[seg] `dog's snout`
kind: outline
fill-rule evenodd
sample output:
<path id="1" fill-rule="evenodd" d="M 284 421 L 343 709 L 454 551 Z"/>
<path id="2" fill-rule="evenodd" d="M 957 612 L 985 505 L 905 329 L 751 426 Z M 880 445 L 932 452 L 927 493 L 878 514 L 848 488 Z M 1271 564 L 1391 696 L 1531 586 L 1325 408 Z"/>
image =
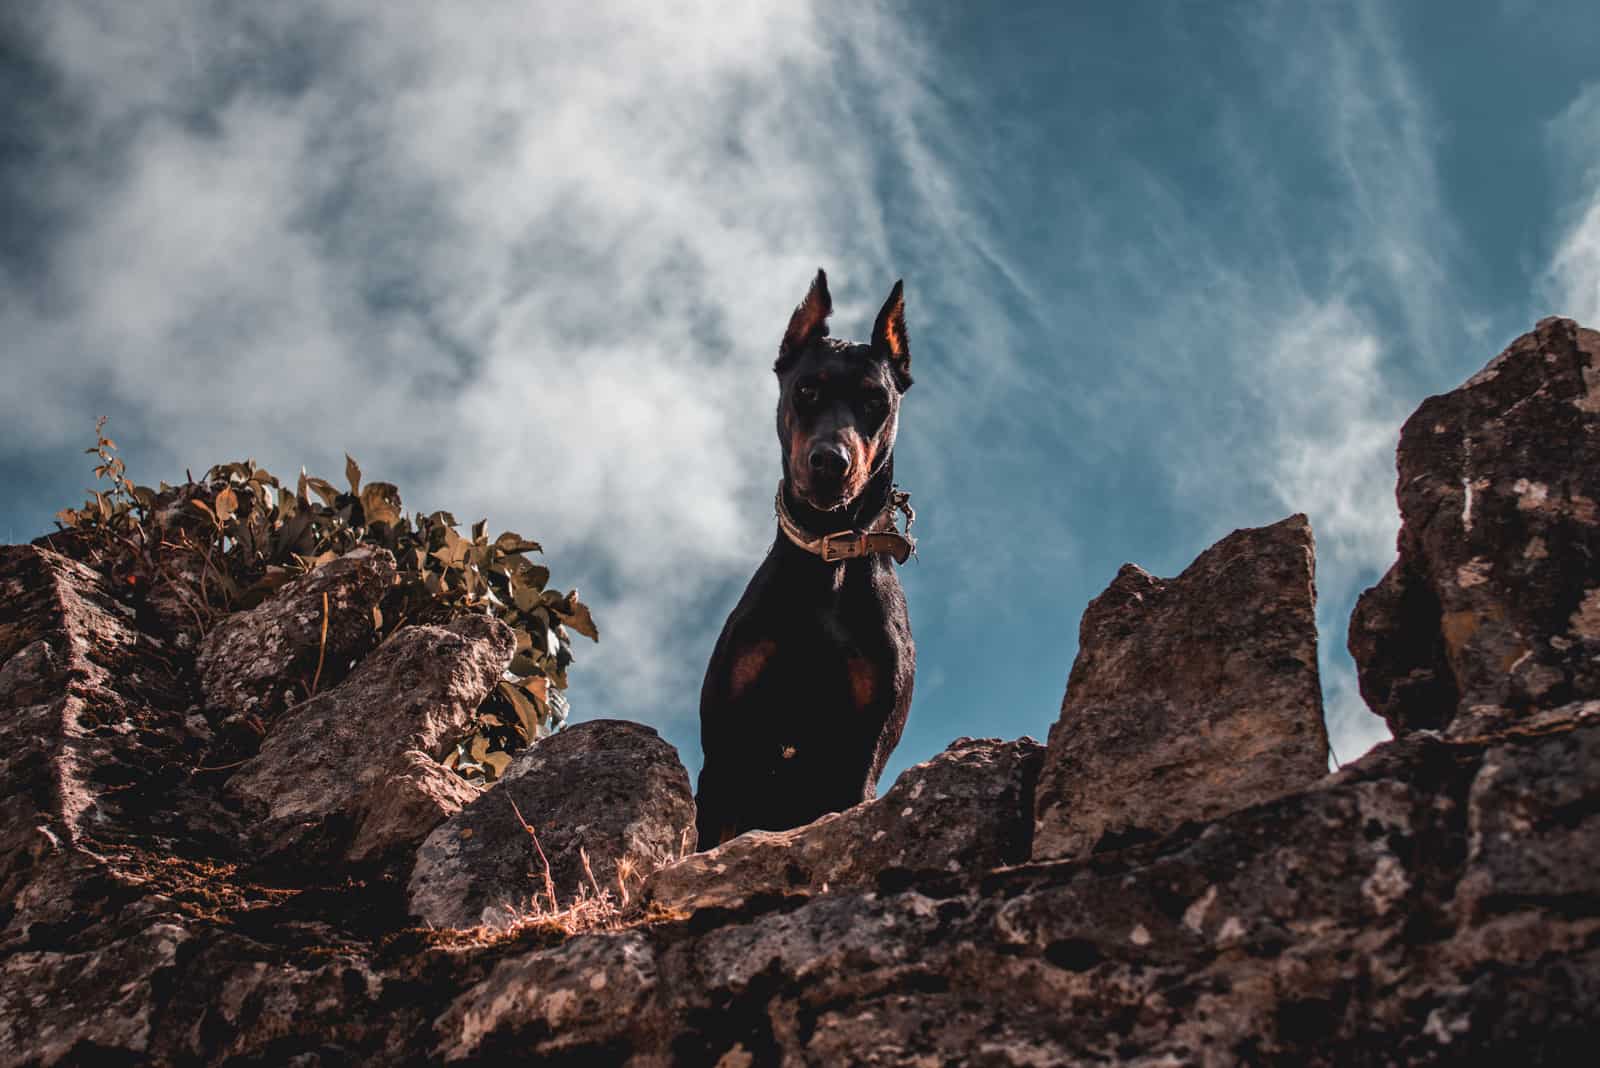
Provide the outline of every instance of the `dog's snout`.
<path id="1" fill-rule="evenodd" d="M 809 455 L 809 465 L 812 472 L 816 475 L 832 479 L 842 479 L 850 467 L 849 455 L 843 447 L 836 443 L 822 443 L 813 447 Z"/>

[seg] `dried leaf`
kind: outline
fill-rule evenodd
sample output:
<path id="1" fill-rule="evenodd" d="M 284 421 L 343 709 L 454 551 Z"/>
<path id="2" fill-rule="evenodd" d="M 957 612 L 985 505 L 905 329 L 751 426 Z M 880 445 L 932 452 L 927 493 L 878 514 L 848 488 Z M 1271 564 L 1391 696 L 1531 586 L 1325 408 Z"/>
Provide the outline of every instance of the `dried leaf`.
<path id="1" fill-rule="evenodd" d="M 486 778 L 490 781 L 498 780 L 503 774 L 512 761 L 512 756 L 502 751 L 496 750 L 486 754 L 482 762 L 486 771 Z"/>
<path id="2" fill-rule="evenodd" d="M 530 551 L 542 552 L 542 548 L 539 543 L 525 539 L 518 533 L 508 531 L 501 534 L 495 540 L 495 546 L 500 552 L 509 554 Z"/>
<path id="3" fill-rule="evenodd" d="M 563 624 L 597 642 L 599 638 L 597 626 L 588 607 L 577 599 L 577 590 L 573 589 L 559 605 L 552 606 L 553 611 Z"/>
<path id="4" fill-rule="evenodd" d="M 498 684 L 499 690 L 512 705 L 520 719 L 526 735 L 530 740 L 538 736 L 540 724 L 546 719 L 544 694 L 533 692 L 515 684 L 503 681 Z M 539 683 L 545 683 L 544 679 L 539 679 Z"/>
<path id="5" fill-rule="evenodd" d="M 333 485 L 325 480 L 314 476 L 304 478 L 305 483 L 321 498 L 326 506 L 330 508 L 335 507 L 339 493 Z"/>
<path id="6" fill-rule="evenodd" d="M 346 452 L 346 473 L 351 495 L 359 495 L 361 491 L 361 481 L 362 473 L 358 463 Z"/>
<path id="7" fill-rule="evenodd" d="M 214 505 L 216 520 L 220 523 L 226 521 L 234 515 L 238 508 L 238 499 L 232 487 L 224 487 L 215 497 Z"/>
<path id="8" fill-rule="evenodd" d="M 370 482 L 359 492 L 366 524 L 382 523 L 396 525 L 402 521 L 401 500 L 398 488 L 390 482 Z"/>

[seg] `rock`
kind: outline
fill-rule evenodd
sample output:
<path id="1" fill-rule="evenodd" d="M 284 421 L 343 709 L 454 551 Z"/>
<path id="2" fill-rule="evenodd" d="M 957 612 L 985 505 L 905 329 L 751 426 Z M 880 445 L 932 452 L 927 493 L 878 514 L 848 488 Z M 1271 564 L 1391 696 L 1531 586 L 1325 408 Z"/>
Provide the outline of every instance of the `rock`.
<path id="1" fill-rule="evenodd" d="M 102 1061 L 130 1063 L 129 1054 L 148 1054 L 160 1005 L 154 986 L 173 974 L 180 947 L 190 940 L 190 934 L 177 924 L 163 923 L 93 951 L 76 954 L 36 951 L 16 953 L 0 962 L 0 1064 L 85 1064 L 95 1051 L 120 1051 L 125 1057 Z M 39 997 L 40 991 L 51 991 L 49 999 Z"/>
<path id="2" fill-rule="evenodd" d="M 1085 859 L 923 879 L 891 890 L 860 889 L 699 913 L 684 925 L 590 935 L 506 955 L 435 1018 L 432 1052 L 448 1061 L 546 1057 L 638 1064 L 685 1063 L 1304 1064 L 1389 1063 L 1588 1063 L 1594 1013 L 1600 1010 L 1600 920 L 1592 904 L 1600 884 L 1587 858 L 1572 865 L 1564 891 L 1584 889 L 1590 898 L 1515 896 L 1481 922 L 1463 923 L 1454 895 L 1467 855 L 1470 798 L 1490 759 L 1523 763 L 1529 780 L 1572 777 L 1573 759 L 1595 741 L 1506 736 L 1494 748 L 1422 738 L 1390 743 L 1309 790 L 1260 804 L 1160 840 Z M 1532 826 L 1504 842 L 1509 856 L 1591 833 L 1600 810 L 1582 807 L 1563 828 L 1558 810 L 1539 805 Z"/>
<path id="3" fill-rule="evenodd" d="M 1600 729 L 1600 700 L 1560 709 L 1560 719 L 1591 725 L 1585 730 L 1548 729 L 1528 743 L 1497 745 L 1487 751 L 1472 784 L 1468 802 L 1468 851 L 1465 874 L 1457 891 L 1457 907 L 1464 922 L 1483 922 L 1494 915 L 1534 904 L 1593 916 L 1600 914 L 1591 895 L 1600 881 L 1600 821 L 1576 815 L 1600 810 Z"/>
<path id="4" fill-rule="evenodd" d="M 188 696 L 159 645 L 133 627 L 133 610 L 118 600 L 108 580 L 82 563 L 37 546 L 0 546 L 0 926 L 0 948 L 30 938 L 32 927 L 75 921 L 72 887 L 95 877 L 106 879 L 105 855 L 163 838 L 166 845 L 192 839 L 198 808 L 185 780 L 199 741 L 185 725 L 180 710 Z"/>
<path id="5" fill-rule="evenodd" d="M 256 608 L 224 616 L 201 640 L 197 664 L 207 705 L 227 716 L 253 716 L 263 724 L 300 698 L 315 676 L 320 657 L 323 666 L 318 688 L 326 689 L 343 679 L 351 663 L 372 647 L 375 633 L 372 612 L 394 581 L 397 572 L 393 556 L 386 549 L 363 547 L 336 558 L 284 586 Z M 324 594 L 328 609 L 326 649 L 323 645 Z"/>
<path id="6" fill-rule="evenodd" d="M 1443 729 L 1461 737 L 1519 721 L 1532 711 L 1600 698 L 1600 475 L 1600 334 L 1566 319 L 1544 319 L 1460 388 L 1425 401 L 1402 428 L 1398 454 L 1398 498 L 1402 521 L 1398 560 L 1380 582 L 1362 595 L 1352 617 L 1348 641 L 1365 699 L 1395 730 Z"/>
<path id="7" fill-rule="evenodd" d="M 364 860 L 419 841 L 472 794 L 445 786 L 439 774 L 419 772 L 427 761 L 440 761 L 508 664 L 515 648 L 514 635 L 502 622 L 485 617 L 467 617 L 442 626 L 405 626 L 363 661 L 342 683 L 290 709 L 277 720 L 255 757 L 246 762 L 228 783 L 228 790 L 260 818 L 260 835 L 268 853 L 292 851 L 303 858 Z"/>
<path id="8" fill-rule="evenodd" d="M 1313 538 L 1306 517 L 1297 515 L 1268 527 L 1235 531 L 1202 554 L 1177 579 L 1161 580 L 1133 565 L 1125 565 L 1105 592 L 1089 604 L 1081 622 L 1079 652 L 1070 675 L 1059 721 L 1052 727 L 1036 797 L 1034 859 L 1068 857 L 1169 832 L 1186 821 L 1204 820 L 1308 786 L 1327 773 L 1327 749 L 1316 654 Z"/>
<path id="9" fill-rule="evenodd" d="M 1014 741 L 961 738 L 932 759 L 907 770 L 884 796 L 786 832 L 750 831 L 709 852 L 694 854 L 655 872 L 646 879 L 642 897 L 665 911 L 688 912 L 711 907 L 737 909 L 753 898 L 817 894 L 876 885 L 883 874 L 895 872 L 902 881 L 914 874 L 984 871 L 1026 861 L 1030 852 L 1034 787 L 1045 749 L 1030 737 Z"/>
<path id="10" fill-rule="evenodd" d="M 499 782 L 431 833 L 418 851 L 407 894 L 413 914 L 439 927 L 506 926 L 544 890 L 542 865 L 516 811 L 535 829 L 562 907 L 597 886 L 618 902 L 638 889 L 628 869 L 640 875 L 680 854 L 692 840 L 695 810 L 688 777 L 673 747 L 644 725 L 619 720 L 592 720 L 549 735 L 518 755 Z M 590 871 L 585 871 L 580 850 L 587 854 Z"/>

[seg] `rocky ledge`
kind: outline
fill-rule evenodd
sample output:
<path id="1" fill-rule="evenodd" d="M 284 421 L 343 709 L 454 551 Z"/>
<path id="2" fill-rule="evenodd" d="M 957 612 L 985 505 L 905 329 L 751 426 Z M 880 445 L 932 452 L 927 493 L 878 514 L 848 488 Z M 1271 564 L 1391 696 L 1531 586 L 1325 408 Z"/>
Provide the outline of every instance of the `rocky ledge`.
<path id="1" fill-rule="evenodd" d="M 1600 334 L 1548 319 L 1460 389 L 1426 402 L 1401 434 L 1399 561 L 1358 606 L 1349 635 L 1367 697 L 1397 737 L 1327 776 L 1316 670 L 1313 537 L 1303 516 L 1226 537 L 1173 580 L 1127 566 L 1085 613 L 1077 662 L 1049 742 L 960 739 L 874 801 L 782 834 L 749 833 L 707 853 L 692 853 L 693 800 L 678 756 L 645 726 L 594 720 L 537 743 L 489 790 L 464 789 L 437 765 L 440 737 L 470 711 L 513 652 L 506 634 L 486 623 L 404 629 L 375 651 L 349 637 L 350 668 L 312 696 L 301 685 L 308 639 L 297 596 L 366 602 L 386 570 L 381 557 L 314 574 L 188 652 L 159 609 L 131 603 L 94 569 L 41 543 L 0 552 L 0 1065 L 376 1063 L 881 1064 L 1589 1063 L 1600 998 L 1600 633 L 1589 607 L 1600 588 Z M 264 733 L 247 761 L 210 762 L 243 722 Z"/>

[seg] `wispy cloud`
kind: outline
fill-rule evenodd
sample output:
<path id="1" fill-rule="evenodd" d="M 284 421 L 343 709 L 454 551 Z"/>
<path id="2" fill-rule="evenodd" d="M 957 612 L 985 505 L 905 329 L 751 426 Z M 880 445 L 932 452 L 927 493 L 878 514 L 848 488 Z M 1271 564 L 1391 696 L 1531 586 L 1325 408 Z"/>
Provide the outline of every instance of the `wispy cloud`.
<path id="1" fill-rule="evenodd" d="M 770 538 L 772 359 L 780 326 L 819 262 L 833 271 L 841 328 L 864 329 L 908 248 L 946 264 L 940 279 L 913 283 L 913 301 L 942 309 L 954 333 L 986 330 L 954 297 L 973 273 L 1004 271 L 957 192 L 960 150 L 940 144 L 940 105 L 926 89 L 919 42 L 875 6 L 828 14 L 818 5 L 395 5 L 375 1 L 341 6 L 66 3 L 37 8 L 36 45 L 74 111 L 70 132 L 52 134 L 68 187 L 39 191 L 66 219 L 46 263 L 0 289 L 0 330 L 31 355 L 7 388 L 35 399 L 7 433 L 42 447 L 77 435 L 94 388 L 116 397 L 116 421 L 154 444 L 140 462 L 161 473 L 250 450 L 275 469 L 355 451 L 371 474 L 400 481 L 415 503 L 493 519 L 543 539 L 562 578 L 581 582 L 608 631 L 582 666 L 591 712 L 618 711 L 648 719 L 691 717 L 713 612 Z"/>
<path id="2" fill-rule="evenodd" d="M 1395 549 L 1394 451 L 1401 422 L 1423 395 L 1417 370 L 1440 364 L 1461 335 L 1458 310 L 1448 290 L 1446 266 L 1458 240 L 1440 200 L 1429 112 L 1377 4 L 1333 12 L 1278 5 L 1244 29 L 1263 93 L 1293 142 L 1297 171 L 1286 167 L 1225 108 L 1217 126 L 1232 159 L 1231 187 L 1251 193 L 1254 259 L 1241 259 L 1239 246 L 1178 203 L 1163 203 L 1164 241 L 1170 256 L 1186 265 L 1187 286 L 1151 299 L 1162 311 L 1144 330 L 1139 349 L 1160 354 L 1159 365 L 1141 364 L 1140 371 L 1158 376 L 1165 396 L 1188 399 L 1161 432 L 1179 500 L 1214 536 L 1231 527 L 1270 521 L 1297 510 L 1309 514 L 1317 537 L 1321 664 L 1331 737 L 1340 757 L 1348 760 L 1388 734 L 1360 700 L 1344 639 L 1354 597 L 1391 563 Z M 1167 277 L 1158 266 L 1147 271 L 1152 295 Z"/>
<path id="3" fill-rule="evenodd" d="M 1545 129 L 1551 152 L 1569 193 L 1562 233 L 1544 279 L 1544 289 L 1555 313 L 1575 317 L 1590 327 L 1600 322 L 1600 82 L 1587 87 Z"/>

